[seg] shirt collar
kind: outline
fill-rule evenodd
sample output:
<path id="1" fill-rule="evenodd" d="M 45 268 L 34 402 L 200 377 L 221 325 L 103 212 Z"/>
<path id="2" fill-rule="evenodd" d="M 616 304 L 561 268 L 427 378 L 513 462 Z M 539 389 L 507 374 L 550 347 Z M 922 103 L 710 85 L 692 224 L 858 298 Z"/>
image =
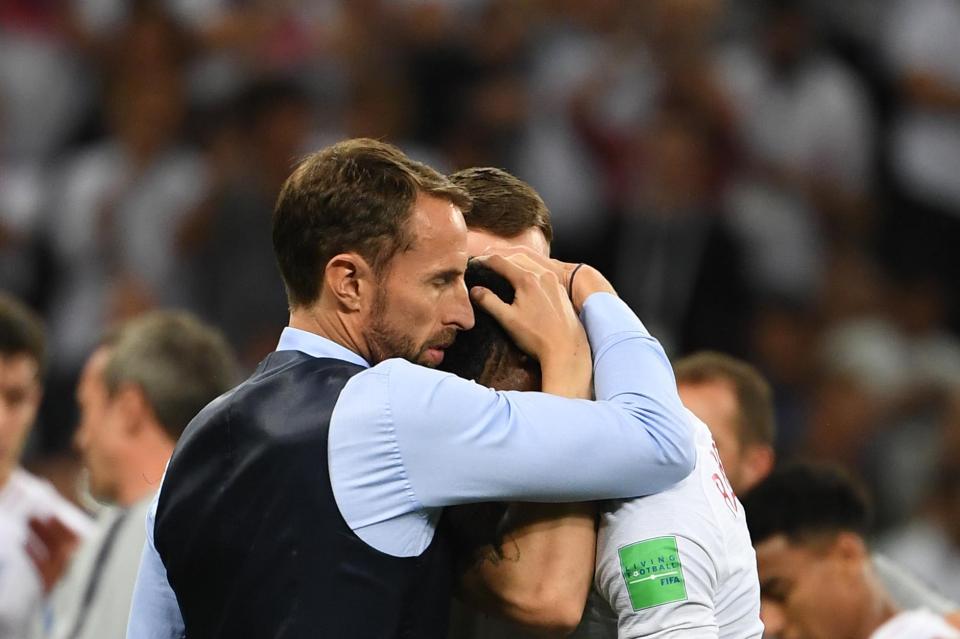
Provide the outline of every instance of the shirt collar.
<path id="1" fill-rule="evenodd" d="M 291 350 L 298 351 L 317 358 L 332 358 L 346 361 L 369 368 L 369 364 L 359 355 L 339 344 L 329 339 L 314 333 L 288 326 L 283 329 L 276 351 L 287 351 Z"/>

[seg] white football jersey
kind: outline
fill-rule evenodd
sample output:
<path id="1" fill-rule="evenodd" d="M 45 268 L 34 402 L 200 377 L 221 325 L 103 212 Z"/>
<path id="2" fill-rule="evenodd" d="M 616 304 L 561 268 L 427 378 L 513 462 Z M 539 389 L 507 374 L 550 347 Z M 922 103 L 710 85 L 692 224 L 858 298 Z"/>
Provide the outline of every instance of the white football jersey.
<path id="1" fill-rule="evenodd" d="M 881 626 L 871 635 L 870 639 L 960 639 L 960 631 L 948 624 L 943 617 L 925 609 L 916 609 L 899 613 Z"/>
<path id="2" fill-rule="evenodd" d="M 761 637 L 760 596 L 755 555 L 748 532 L 743 508 L 728 482 L 709 428 L 688 411 L 696 426 L 697 463 L 693 472 L 684 481 L 659 494 L 611 503 L 601 514 L 594 585 L 583 620 L 574 637 L 608 637 L 635 638 L 711 637 L 745 639 Z"/>

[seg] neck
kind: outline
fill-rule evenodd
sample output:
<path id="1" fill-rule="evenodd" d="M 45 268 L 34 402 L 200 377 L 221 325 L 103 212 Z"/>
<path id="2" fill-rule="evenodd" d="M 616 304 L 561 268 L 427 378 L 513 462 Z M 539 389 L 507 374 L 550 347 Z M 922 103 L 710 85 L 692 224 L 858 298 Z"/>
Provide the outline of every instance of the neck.
<path id="1" fill-rule="evenodd" d="M 332 341 L 359 355 L 370 363 L 370 358 L 366 342 L 354 324 L 348 320 L 348 316 L 343 313 L 321 307 L 321 302 L 311 306 L 303 306 L 292 309 L 288 326 L 319 335 Z"/>
<path id="2" fill-rule="evenodd" d="M 860 632 L 857 636 L 861 639 L 869 639 L 875 631 L 901 611 L 887 592 L 880 584 L 875 575 L 871 574 L 869 582 L 870 597 L 871 605 L 865 610 L 864 621 Z"/>

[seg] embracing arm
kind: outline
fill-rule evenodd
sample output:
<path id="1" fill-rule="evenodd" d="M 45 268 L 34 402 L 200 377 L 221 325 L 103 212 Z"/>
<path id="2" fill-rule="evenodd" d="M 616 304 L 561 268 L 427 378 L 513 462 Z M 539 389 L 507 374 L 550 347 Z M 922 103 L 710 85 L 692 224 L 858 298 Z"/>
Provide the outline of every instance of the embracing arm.
<path id="1" fill-rule="evenodd" d="M 593 577 L 596 542 L 595 509 L 593 503 L 553 504 L 515 503 L 508 508 L 503 524 L 506 531 L 498 541 L 479 550 L 461 576 L 460 584 L 463 597 L 476 607 L 515 622 L 530 630 L 547 634 L 566 634 L 575 629 L 581 618 Z"/>
<path id="2" fill-rule="evenodd" d="M 391 359 L 347 386 L 342 395 L 370 396 L 381 392 L 389 395 L 390 417 L 411 495 L 417 507 L 436 507 L 493 500 L 551 502 L 570 502 L 633 497 L 662 491 L 688 476 L 695 462 L 693 427 L 679 399 L 670 363 L 661 347 L 624 303 L 612 295 L 598 292 L 586 301 L 582 315 L 593 351 L 595 391 L 598 401 L 563 398 L 536 392 L 497 392 L 455 376 Z"/>

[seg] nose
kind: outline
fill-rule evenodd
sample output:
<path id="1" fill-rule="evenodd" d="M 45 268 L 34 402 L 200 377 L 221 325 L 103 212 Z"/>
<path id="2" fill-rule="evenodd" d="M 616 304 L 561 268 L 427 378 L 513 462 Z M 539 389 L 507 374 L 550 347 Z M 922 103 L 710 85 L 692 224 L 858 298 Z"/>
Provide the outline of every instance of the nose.
<path id="1" fill-rule="evenodd" d="M 470 330 L 474 325 L 475 321 L 473 309 L 465 283 L 461 280 L 460 285 L 455 287 L 456 291 L 450 304 L 445 324 L 455 326 L 461 330 Z"/>

